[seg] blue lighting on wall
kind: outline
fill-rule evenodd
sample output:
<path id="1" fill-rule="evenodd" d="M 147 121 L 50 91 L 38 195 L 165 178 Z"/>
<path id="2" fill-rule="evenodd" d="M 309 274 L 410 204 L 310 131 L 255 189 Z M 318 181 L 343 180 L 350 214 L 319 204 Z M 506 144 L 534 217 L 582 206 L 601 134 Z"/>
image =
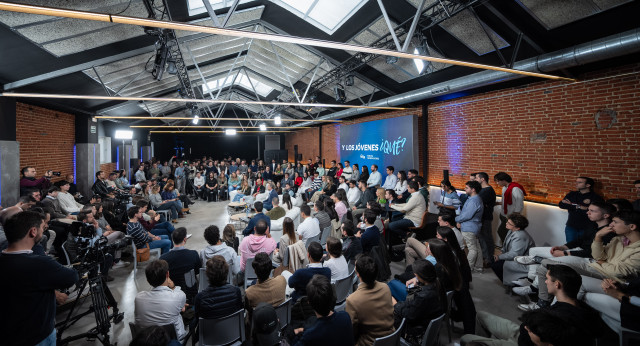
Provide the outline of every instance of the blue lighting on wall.
<path id="1" fill-rule="evenodd" d="M 96 159 L 95 161 L 96 156 L 95 151 L 96 153 L 96 146 L 94 143 L 93 148 L 93 168 L 94 184 L 96 180 L 95 174 L 96 172 Z"/>
<path id="2" fill-rule="evenodd" d="M 116 162 L 116 166 L 117 170 L 120 170 L 119 159 L 120 161 L 119 146 L 116 146 L 116 158 L 117 156 Z"/>
<path id="3" fill-rule="evenodd" d="M 447 109 L 445 119 L 449 120 L 445 127 L 445 132 L 447 157 L 451 173 L 455 174 L 459 173 L 462 166 L 463 154 L 465 149 L 464 142 L 465 116 L 460 108 L 455 108 L 456 105 L 452 105 L 453 107 Z"/>
<path id="4" fill-rule="evenodd" d="M 76 145 L 74 145 L 73 150 L 73 172 L 74 180 L 73 182 L 75 185 L 76 181 L 77 170 L 76 161 Z"/>
<path id="5" fill-rule="evenodd" d="M 457 98 L 461 98 L 469 95 L 469 93 L 467 92 L 456 92 L 458 93 L 453 93 L 440 96 L 441 97 L 436 98 L 435 102 L 437 102 L 449 100 Z"/>

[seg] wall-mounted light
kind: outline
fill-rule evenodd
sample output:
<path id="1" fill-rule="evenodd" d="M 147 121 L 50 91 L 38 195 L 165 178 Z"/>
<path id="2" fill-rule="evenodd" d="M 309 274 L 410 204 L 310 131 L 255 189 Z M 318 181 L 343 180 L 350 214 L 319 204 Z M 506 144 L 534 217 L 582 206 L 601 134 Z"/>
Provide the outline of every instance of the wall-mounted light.
<path id="1" fill-rule="evenodd" d="M 127 130 L 116 130 L 115 133 L 115 138 L 117 139 L 121 139 L 125 140 L 128 139 L 132 139 L 133 135 L 133 131 Z"/>
<path id="2" fill-rule="evenodd" d="M 226 135 L 236 135 L 237 133 L 236 129 L 226 129 L 225 132 Z"/>

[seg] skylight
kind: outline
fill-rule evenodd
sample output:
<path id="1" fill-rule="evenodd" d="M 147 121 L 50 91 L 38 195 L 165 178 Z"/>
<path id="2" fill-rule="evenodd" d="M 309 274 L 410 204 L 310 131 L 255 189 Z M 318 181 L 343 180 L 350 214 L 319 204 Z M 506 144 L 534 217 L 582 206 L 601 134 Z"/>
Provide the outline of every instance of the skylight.
<path id="1" fill-rule="evenodd" d="M 275 89 L 261 82 L 256 80 L 255 78 L 250 81 L 244 73 L 241 73 L 236 79 L 234 85 L 242 87 L 253 93 L 253 87 L 260 96 L 265 97 L 269 95 L 269 94 Z M 203 88 L 203 93 L 207 93 L 211 92 L 216 91 L 221 88 L 230 86 L 233 80 L 233 76 L 229 76 L 223 86 L 224 77 L 208 82 Z"/>
<path id="2" fill-rule="evenodd" d="M 336 0 L 272 0 L 270 1 L 280 6 L 325 32 L 331 35 L 340 27 L 368 1 L 366 0 L 340 0 L 338 5 Z"/>
<path id="3" fill-rule="evenodd" d="M 188 8 L 189 16 L 193 16 L 201 13 L 205 13 L 207 11 L 204 5 L 203 0 L 188 0 Z M 233 0 L 208 0 L 211 5 L 213 10 L 216 10 L 224 8 L 229 8 L 233 4 Z M 239 1 L 239 4 L 250 2 L 252 0 L 243 0 Z"/>
<path id="4" fill-rule="evenodd" d="M 419 75 L 420 74 L 421 74 L 423 70 L 425 65 L 423 60 L 417 59 L 413 59 L 415 65 Z M 413 52 L 413 54 L 419 55 L 421 54 L 418 49 L 419 48 L 415 48 Z"/>

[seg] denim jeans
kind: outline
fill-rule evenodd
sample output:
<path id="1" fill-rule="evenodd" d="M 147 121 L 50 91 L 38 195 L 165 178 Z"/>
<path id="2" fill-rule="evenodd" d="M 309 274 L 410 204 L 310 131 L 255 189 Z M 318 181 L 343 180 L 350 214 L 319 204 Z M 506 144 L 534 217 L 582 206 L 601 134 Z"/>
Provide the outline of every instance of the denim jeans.
<path id="1" fill-rule="evenodd" d="M 54 328 L 51 334 L 48 336 L 43 340 L 34 346 L 56 346 L 56 329 Z"/>
<path id="2" fill-rule="evenodd" d="M 405 301 L 407 297 L 407 291 L 406 284 L 396 279 L 394 279 L 388 283 L 388 286 L 391 292 L 393 298 L 395 298 L 397 302 Z"/>
<path id="3" fill-rule="evenodd" d="M 182 208 L 181 204 L 177 201 L 170 201 L 172 202 L 168 202 L 161 204 L 158 208 L 157 206 L 156 210 L 170 210 L 171 212 L 171 219 L 173 220 L 178 219 L 178 210 L 182 210 Z"/>
<path id="4" fill-rule="evenodd" d="M 150 250 L 151 249 L 160 248 L 161 250 L 161 254 L 163 254 L 170 251 L 172 243 L 168 236 L 166 235 L 160 235 L 158 236 L 162 239 L 160 240 L 156 240 L 149 243 Z"/>
<path id="5" fill-rule="evenodd" d="M 579 238 L 583 235 L 584 231 L 573 227 L 567 226 L 565 226 L 565 230 L 566 242 L 567 243 Z"/>

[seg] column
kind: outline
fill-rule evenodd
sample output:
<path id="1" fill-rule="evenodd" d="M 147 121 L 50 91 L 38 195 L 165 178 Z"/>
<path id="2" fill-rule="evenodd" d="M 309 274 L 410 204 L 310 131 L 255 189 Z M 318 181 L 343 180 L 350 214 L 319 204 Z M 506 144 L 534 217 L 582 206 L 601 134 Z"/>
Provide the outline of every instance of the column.
<path id="1" fill-rule="evenodd" d="M 20 164 L 19 145 L 16 139 L 16 99 L 3 97 L 0 100 L 0 206 L 7 207 L 17 204 L 19 196 Z"/>

